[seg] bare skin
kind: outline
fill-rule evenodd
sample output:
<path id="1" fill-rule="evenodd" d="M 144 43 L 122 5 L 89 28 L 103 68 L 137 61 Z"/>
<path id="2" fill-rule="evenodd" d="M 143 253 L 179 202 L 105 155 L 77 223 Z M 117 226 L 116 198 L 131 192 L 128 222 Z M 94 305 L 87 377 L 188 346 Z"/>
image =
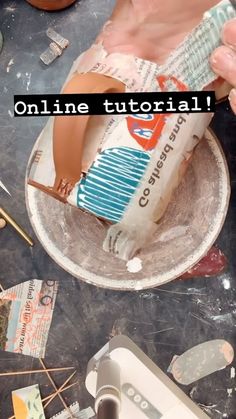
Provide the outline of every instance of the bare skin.
<path id="1" fill-rule="evenodd" d="M 200 22 L 205 11 L 217 4 L 219 0 L 118 0 L 109 21 L 105 24 L 96 42 L 102 42 L 108 53 L 118 52 L 135 55 L 141 58 L 162 64 L 189 32 Z M 66 160 L 63 150 L 67 150 L 67 137 L 70 132 L 71 143 L 76 145 L 81 137 L 80 153 L 73 152 L 75 173 L 74 178 L 78 179 L 80 175 L 79 166 L 76 155 L 81 156 L 83 146 L 81 132 L 81 119 L 67 116 L 55 117 L 54 128 L 54 139 L 56 139 L 54 150 L 55 164 L 58 169 L 58 174 L 54 189 L 60 192 L 60 196 L 73 185 L 73 179 L 67 174 L 71 172 L 72 161 L 69 154 Z M 227 23 L 222 32 L 222 38 L 224 45 L 220 47 L 213 53 L 210 61 L 215 72 L 235 88 L 231 90 L 230 98 L 232 109 L 236 114 L 236 18 Z M 89 82 L 86 86 L 81 81 L 79 74 L 75 74 L 65 87 L 64 93 L 79 93 L 85 89 L 94 91 Z M 217 83 L 207 88 L 217 88 Z M 65 178 L 67 180 L 65 188 Z"/>
<path id="2" fill-rule="evenodd" d="M 218 0 L 121 0 L 117 0 L 117 2 L 109 22 L 105 25 L 97 40 L 102 41 L 107 51 L 111 53 L 116 52 L 130 53 L 142 58 L 161 64 L 183 39 L 190 30 L 199 23 L 204 12 L 218 3 Z M 223 78 L 233 87 L 229 97 L 233 111 L 236 113 L 236 18 L 225 24 L 222 34 L 222 40 L 224 45 L 218 48 L 212 55 L 210 62 L 215 73 Z"/>

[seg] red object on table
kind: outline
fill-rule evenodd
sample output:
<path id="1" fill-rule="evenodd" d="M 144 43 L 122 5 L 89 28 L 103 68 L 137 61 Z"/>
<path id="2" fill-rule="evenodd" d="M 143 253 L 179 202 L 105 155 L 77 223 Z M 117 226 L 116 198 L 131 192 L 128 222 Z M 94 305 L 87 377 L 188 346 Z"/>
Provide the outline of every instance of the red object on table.
<path id="1" fill-rule="evenodd" d="M 197 277 L 208 277 L 217 275 L 223 272 L 225 269 L 228 263 L 226 258 L 222 251 L 218 248 L 216 247 L 212 247 L 205 257 L 199 261 L 196 265 L 180 277 L 180 279 L 187 279 Z"/>
<path id="2" fill-rule="evenodd" d="M 48 11 L 60 10 L 65 8 L 69 6 L 75 2 L 77 0 L 25 0 L 29 3 L 37 8 Z"/>

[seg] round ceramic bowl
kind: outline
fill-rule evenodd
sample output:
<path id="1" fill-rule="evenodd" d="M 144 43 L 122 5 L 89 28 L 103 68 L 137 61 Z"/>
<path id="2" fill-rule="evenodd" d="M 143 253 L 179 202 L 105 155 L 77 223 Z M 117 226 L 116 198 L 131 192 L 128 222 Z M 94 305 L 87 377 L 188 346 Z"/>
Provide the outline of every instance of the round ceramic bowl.
<path id="1" fill-rule="evenodd" d="M 207 252 L 215 241 L 223 225 L 229 204 L 230 186 L 227 164 L 219 142 L 208 129 L 205 136 L 196 149 L 189 167 L 180 185 L 176 191 L 166 211 L 150 244 L 140 251 L 133 263 L 123 261 L 103 251 L 102 244 L 106 234 L 108 226 L 91 215 L 58 201 L 33 187 L 26 184 L 26 199 L 30 220 L 38 238 L 49 255 L 55 260 L 57 264 L 77 278 L 97 286 L 120 290 L 140 290 L 158 286 L 175 279 L 195 265 Z"/>
<path id="2" fill-rule="evenodd" d="M 60 10 L 65 8 L 68 7 L 73 4 L 76 0 L 26 0 L 28 3 L 37 8 L 42 10 L 51 11 Z"/>

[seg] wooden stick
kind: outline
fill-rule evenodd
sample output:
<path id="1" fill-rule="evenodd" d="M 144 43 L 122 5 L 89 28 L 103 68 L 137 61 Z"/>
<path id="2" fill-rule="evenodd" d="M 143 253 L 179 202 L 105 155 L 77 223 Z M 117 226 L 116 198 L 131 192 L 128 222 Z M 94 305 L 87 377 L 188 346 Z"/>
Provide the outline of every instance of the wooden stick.
<path id="1" fill-rule="evenodd" d="M 74 386 L 78 384 L 78 381 L 76 381 L 76 382 L 69 385 L 65 387 L 62 387 L 66 384 L 65 383 L 60 387 L 62 388 L 60 392 L 63 392 Z M 52 399 L 50 401 L 51 403 L 51 401 L 55 396 L 56 398 L 57 393 L 58 392 L 54 393 L 48 396 L 43 399 L 42 398 L 42 402 L 44 402 L 48 400 L 48 399 Z M 9 419 L 15 419 L 15 416 L 10 416 L 12 417 L 8 418 Z M 73 376 L 76 372 L 76 370 L 74 374 L 73 372 Z"/>
<path id="2" fill-rule="evenodd" d="M 61 390 L 59 389 L 58 391 L 60 390 L 60 394 L 61 393 L 65 391 L 78 384 L 80 382 L 78 381 L 75 382 L 67 386 L 62 388 L 62 385 L 61 388 L 60 386 Z M 45 402 L 50 399 L 50 402 L 57 396 L 58 392 L 57 392 L 54 393 L 48 396 L 43 399 L 42 398 L 42 402 Z M 49 404 L 48 402 L 47 406 Z M 65 386 L 65 383 L 64 384 Z"/>
<path id="3" fill-rule="evenodd" d="M 0 215 L 4 218 L 6 222 L 8 222 L 25 241 L 32 247 L 34 244 L 33 240 L 29 237 L 29 236 L 15 220 L 2 208 L 0 206 Z"/>
<path id="4" fill-rule="evenodd" d="M 71 380 L 74 375 L 75 375 L 76 371 L 64 382 L 64 383 L 50 398 L 50 399 L 44 406 L 45 409 L 57 395 L 63 391 L 64 391 L 65 387 L 64 386 Z M 73 386 L 75 384 L 74 382 Z"/>
<path id="5" fill-rule="evenodd" d="M 25 375 L 29 374 L 40 373 L 54 372 L 63 371 L 74 369 L 74 367 L 65 367 L 61 368 L 57 368 L 47 369 L 31 370 L 27 371 L 10 372 L 0 373 L 0 377 L 5 376 Z"/>
<path id="6" fill-rule="evenodd" d="M 63 398 L 59 392 L 57 387 L 54 381 L 51 376 L 47 370 L 46 366 L 42 360 L 41 357 L 39 360 L 45 371 L 54 389 L 58 392 L 58 396 L 60 399 L 64 407 L 67 411 L 71 418 L 73 419 L 73 416 L 69 408 L 65 402 Z"/>

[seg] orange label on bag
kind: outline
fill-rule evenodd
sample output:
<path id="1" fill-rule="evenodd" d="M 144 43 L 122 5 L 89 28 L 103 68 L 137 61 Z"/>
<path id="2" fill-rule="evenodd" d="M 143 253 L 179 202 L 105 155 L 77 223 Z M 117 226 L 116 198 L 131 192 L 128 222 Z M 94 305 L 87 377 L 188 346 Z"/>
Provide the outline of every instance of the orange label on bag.
<path id="1" fill-rule="evenodd" d="M 173 114 L 169 113 L 167 114 L 135 114 L 126 118 L 127 122 L 127 126 L 129 131 L 131 135 L 139 145 L 141 145 L 144 150 L 151 150 L 155 148 L 162 133 L 163 129 L 166 124 L 167 119 Z M 176 78 L 171 76 L 160 75 L 156 79 L 162 92 L 167 91 L 167 82 L 170 81 L 174 84 L 175 90 L 180 91 L 185 91 L 189 90 L 187 86 L 182 82 Z"/>

